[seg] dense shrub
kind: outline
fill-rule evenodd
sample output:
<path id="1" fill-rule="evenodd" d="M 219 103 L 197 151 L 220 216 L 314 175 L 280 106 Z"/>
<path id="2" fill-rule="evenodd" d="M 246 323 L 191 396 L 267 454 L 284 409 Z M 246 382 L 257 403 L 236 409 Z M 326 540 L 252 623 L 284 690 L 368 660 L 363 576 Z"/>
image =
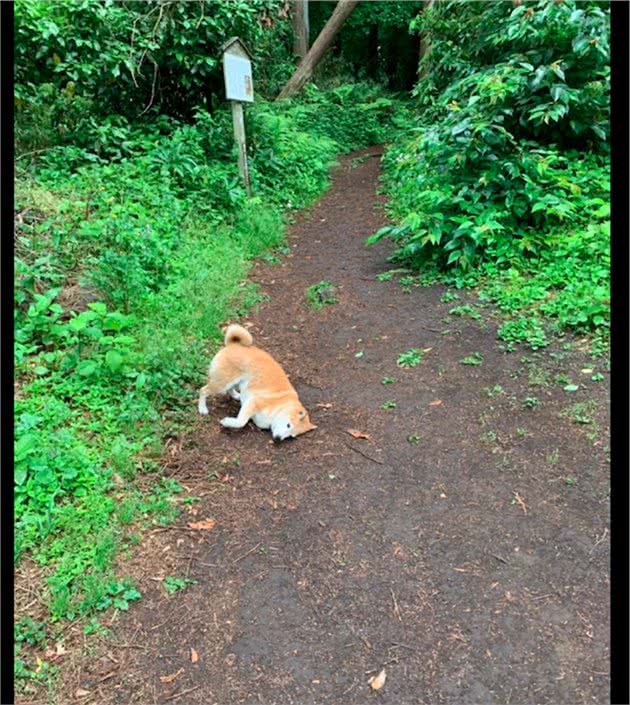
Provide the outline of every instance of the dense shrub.
<path id="1" fill-rule="evenodd" d="M 397 223 L 382 229 L 367 240 L 371 243 L 390 236 L 397 245 L 394 259 L 419 267 L 428 265 L 460 272 L 499 272 L 501 267 L 535 272 L 542 261 L 566 251 L 565 241 L 581 252 L 583 242 L 597 241 L 597 255 L 591 262 L 597 275 L 590 292 L 596 299 L 592 316 L 562 315 L 560 301 L 540 308 L 568 325 L 598 325 L 606 320 L 607 274 L 605 263 L 607 243 L 606 228 L 588 229 L 593 218 L 608 216 L 602 208 L 609 194 L 609 10 L 604 4 L 542 1 L 522 4 L 440 2 L 419 16 L 412 26 L 432 36 L 432 51 L 422 64 L 427 73 L 417 84 L 418 117 L 416 125 L 391 148 L 385 157 L 386 185 L 391 196 L 390 211 Z M 564 275 L 582 280 L 583 268 L 563 268 Z M 561 284 L 548 282 L 547 289 L 570 284 L 568 279 Z M 585 295 L 585 286 L 571 287 Z"/>
<path id="2" fill-rule="evenodd" d="M 290 48 L 292 29 L 283 0 L 218 0 L 211 2 L 162 2 L 158 0 L 119 2 L 112 0 L 59 0 L 51 4 L 34 0 L 18 0 L 15 13 L 15 83 L 17 120 L 16 139 L 18 153 L 61 143 L 85 143 L 98 129 L 104 119 L 116 114 L 116 127 L 128 120 L 161 115 L 190 119 L 198 105 L 212 111 L 224 101 L 224 93 L 220 46 L 230 36 L 239 35 L 253 52 L 257 92 L 274 96 L 291 72 L 293 64 Z"/>

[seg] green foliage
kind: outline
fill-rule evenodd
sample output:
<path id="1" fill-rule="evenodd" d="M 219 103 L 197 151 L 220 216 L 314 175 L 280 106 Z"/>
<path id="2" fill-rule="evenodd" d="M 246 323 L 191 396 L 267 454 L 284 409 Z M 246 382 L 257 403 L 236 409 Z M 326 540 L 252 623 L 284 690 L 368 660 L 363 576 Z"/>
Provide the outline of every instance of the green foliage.
<path id="1" fill-rule="evenodd" d="M 166 576 L 163 582 L 163 586 L 167 593 L 172 594 L 187 587 L 188 586 L 196 583 L 197 581 L 191 579 L 187 579 L 179 578 L 172 576 Z"/>
<path id="2" fill-rule="evenodd" d="M 122 2 L 91 0 L 62 0 L 52 3 L 43 3 L 36 0 L 20 0 L 16 4 L 15 20 L 16 106 L 19 118 L 18 143 L 33 147 L 32 131 L 42 115 L 49 115 L 50 141 L 69 136 L 67 127 L 79 124 L 84 130 L 95 129 L 99 122 L 96 115 L 134 119 L 144 113 L 150 116 L 160 113 L 188 119 L 196 107 L 203 104 L 211 109 L 224 99 L 220 45 L 230 36 L 240 36 L 253 53 L 257 89 L 273 96 L 290 73 L 292 64 L 290 50 L 291 24 L 283 2 L 279 0 L 219 0 L 212 2 Z M 59 125 L 54 116 L 63 115 L 64 104 L 71 109 Z M 81 109 L 89 104 L 89 115 Z"/>
<path id="3" fill-rule="evenodd" d="M 520 316 L 518 319 L 505 322 L 498 330 L 497 334 L 500 339 L 509 342 L 526 342 L 535 350 L 544 347 L 548 344 L 544 329 L 541 323 L 537 318 Z"/>
<path id="4" fill-rule="evenodd" d="M 155 482 L 143 493 L 134 485 L 137 474 L 157 472 L 163 433 L 171 433 L 197 385 L 210 353 L 220 344 L 220 323 L 239 316 L 262 299 L 253 285 L 242 285 L 252 259 L 284 244 L 284 210 L 309 204 L 324 190 L 336 153 L 367 144 L 384 126 L 392 107 L 388 102 L 375 108 L 376 94 L 356 89 L 365 99 L 353 114 L 366 127 L 362 137 L 353 134 L 341 118 L 347 107 L 338 96 L 354 94 L 340 86 L 336 93 L 276 105 L 260 100 L 247 111 L 253 196 L 247 199 L 237 171 L 229 110 L 196 111 L 187 125 L 161 116 L 146 124 L 117 115 L 101 119 L 91 112 L 96 130 L 68 123 L 68 142 L 43 153 L 19 169 L 16 187 L 15 340 L 14 355 L 18 386 L 15 405 L 15 482 L 16 562 L 28 555 L 46 569 L 44 601 L 51 620 L 85 618 L 111 606 L 122 610 L 140 596 L 115 574 L 114 557 L 122 546 L 131 544 L 138 525 L 167 525 L 177 518 L 183 500 L 176 482 Z M 312 131 L 308 113 L 321 109 L 330 120 Z M 335 134 L 335 115 L 342 128 Z"/>
<path id="5" fill-rule="evenodd" d="M 409 23 L 422 7 L 422 3 L 416 0 L 408 0 L 404 2 L 360 2 L 346 20 L 334 42 L 333 47 L 316 72 L 319 78 L 331 84 L 341 76 L 348 80 L 377 80 L 396 90 L 411 88 L 416 77 L 417 51 L 417 41 L 408 32 Z M 309 14 L 312 42 L 332 13 L 337 2 L 312 2 L 309 6 Z"/>
<path id="6" fill-rule="evenodd" d="M 459 285 L 486 284 L 485 294 L 502 308 L 555 319 L 557 326 L 586 330 L 608 325 L 609 230 L 609 98 L 610 94 L 609 7 L 605 3 L 543 0 L 531 3 L 463 3 L 446 0 L 421 13 L 413 23 L 414 30 L 431 34 L 432 52 L 422 61 L 427 74 L 416 86 L 418 119 L 384 156 L 385 180 L 394 222 L 368 238 L 368 245 L 388 236 L 398 246 L 392 259 L 426 271 L 437 270 L 444 281 Z"/>
<path id="7" fill-rule="evenodd" d="M 527 408 L 533 408 L 537 407 L 540 403 L 540 401 L 537 397 L 533 396 L 531 397 L 527 397 L 523 402 L 523 406 Z"/>
<path id="8" fill-rule="evenodd" d="M 339 146 L 338 151 L 348 152 L 361 147 L 381 144 L 389 140 L 397 124 L 404 122 L 408 109 L 406 103 L 391 96 L 384 95 L 378 85 L 366 82 L 343 85 L 327 90 L 320 89 L 317 85 L 310 83 L 305 86 L 303 94 L 298 101 L 283 101 L 278 107 L 284 110 L 284 114 L 291 117 L 297 126 L 309 133 L 335 140 Z"/>
<path id="9" fill-rule="evenodd" d="M 473 352 L 473 353 L 463 358 L 460 363 L 464 365 L 475 366 L 480 366 L 483 362 L 483 355 L 477 352 Z"/>
<path id="10" fill-rule="evenodd" d="M 335 287 L 333 283 L 328 281 L 319 281 L 321 282 L 311 285 L 306 291 L 306 298 L 312 308 L 318 310 L 327 305 L 331 305 L 339 302 L 335 295 Z"/>
<path id="11" fill-rule="evenodd" d="M 419 349 L 414 348 L 400 354 L 397 359 L 397 365 L 400 367 L 415 367 L 422 361 L 423 351 Z"/>
<path id="12" fill-rule="evenodd" d="M 481 320 L 482 316 L 472 305 L 468 304 L 457 306 L 449 310 L 449 314 L 460 317 L 466 316 L 471 318 L 475 320 Z"/>

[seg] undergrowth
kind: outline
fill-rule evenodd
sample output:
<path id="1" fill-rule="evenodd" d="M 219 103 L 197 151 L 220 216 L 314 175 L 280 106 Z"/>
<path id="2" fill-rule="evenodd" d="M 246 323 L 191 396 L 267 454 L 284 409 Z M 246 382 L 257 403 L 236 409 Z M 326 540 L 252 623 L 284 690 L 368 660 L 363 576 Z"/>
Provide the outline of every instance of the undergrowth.
<path id="1" fill-rule="evenodd" d="M 143 527 L 175 521 L 185 499 L 177 482 L 161 480 L 162 438 L 177 433 L 193 410 L 194 389 L 201 383 L 207 361 L 220 342 L 220 324 L 244 314 L 261 299 L 259 291 L 245 280 L 252 258 L 283 249 L 286 213 L 309 204 L 324 191 L 337 154 L 383 139 L 395 102 L 368 85 L 338 87 L 328 94 L 311 87 L 305 98 L 276 105 L 261 99 L 246 111 L 253 198 L 247 198 L 238 177 L 228 108 L 209 114 L 200 108 L 188 124 L 164 118 L 159 129 L 140 131 L 105 122 L 97 148 L 58 144 L 19 164 L 16 187 L 15 332 L 16 397 L 15 560 L 19 570 L 25 556 L 44 568 L 45 586 L 39 601 L 51 625 L 79 618 L 88 619 L 111 606 L 124 610 L 141 595 L 133 584 L 118 577 L 115 560 L 121 548 L 134 546 Z M 36 672 L 19 656 L 15 674 L 23 681 Z M 353 120 L 361 120 L 362 131 L 349 129 Z M 317 123 L 311 119 L 318 111 L 327 118 Z M 15 646 L 19 655 L 26 642 L 22 640 Z"/>
<path id="2" fill-rule="evenodd" d="M 394 222 L 368 238 L 368 245 L 388 236 L 397 245 L 391 259 L 422 272 L 424 281 L 441 281 L 458 286 L 478 286 L 481 298 L 493 302 L 513 321 L 501 330 L 503 339 L 531 342 L 536 348 L 546 344 L 544 330 L 607 334 L 610 318 L 609 96 L 610 92 L 609 7 L 606 3 L 540 0 L 518 4 L 441 2 L 419 15 L 412 25 L 418 31 L 431 33 L 432 49 L 421 65 L 427 74 L 416 83 L 416 118 L 388 150 L 384 159 L 384 185 L 389 198 L 389 212 Z"/>

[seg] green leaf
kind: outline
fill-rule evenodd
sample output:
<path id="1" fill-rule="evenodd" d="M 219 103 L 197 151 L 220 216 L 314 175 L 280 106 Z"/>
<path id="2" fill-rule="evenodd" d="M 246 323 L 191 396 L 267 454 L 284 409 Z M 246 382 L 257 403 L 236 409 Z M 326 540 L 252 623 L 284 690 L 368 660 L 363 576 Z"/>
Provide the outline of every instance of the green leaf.
<path id="1" fill-rule="evenodd" d="M 107 366 L 112 373 L 117 373 L 123 365 L 124 357 L 116 350 L 109 350 L 105 356 L 105 362 Z"/>
<path id="2" fill-rule="evenodd" d="M 82 360 L 77 366 L 76 371 L 79 375 L 86 376 L 91 376 L 96 371 L 97 367 L 97 363 L 92 360 Z"/>

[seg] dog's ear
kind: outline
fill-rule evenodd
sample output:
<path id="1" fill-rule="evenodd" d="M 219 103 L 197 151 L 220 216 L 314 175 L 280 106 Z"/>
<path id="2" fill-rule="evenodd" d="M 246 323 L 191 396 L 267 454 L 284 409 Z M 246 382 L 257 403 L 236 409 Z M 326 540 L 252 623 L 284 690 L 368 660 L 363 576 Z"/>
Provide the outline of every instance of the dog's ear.
<path id="1" fill-rule="evenodd" d="M 317 425 L 316 425 L 309 421 L 307 425 L 306 424 L 305 431 L 307 431 L 314 430 L 318 428 Z"/>

